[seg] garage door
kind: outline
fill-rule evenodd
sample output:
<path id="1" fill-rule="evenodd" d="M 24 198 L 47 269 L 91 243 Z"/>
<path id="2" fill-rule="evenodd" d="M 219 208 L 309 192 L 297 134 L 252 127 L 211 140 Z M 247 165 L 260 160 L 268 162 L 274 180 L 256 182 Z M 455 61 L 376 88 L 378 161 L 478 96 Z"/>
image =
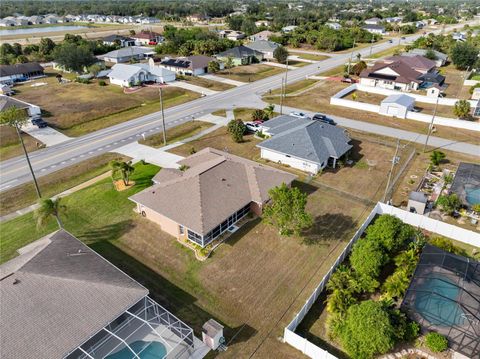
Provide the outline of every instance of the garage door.
<path id="1" fill-rule="evenodd" d="M 398 108 L 394 106 L 388 106 L 387 110 L 387 114 L 393 116 L 397 116 L 398 114 Z"/>

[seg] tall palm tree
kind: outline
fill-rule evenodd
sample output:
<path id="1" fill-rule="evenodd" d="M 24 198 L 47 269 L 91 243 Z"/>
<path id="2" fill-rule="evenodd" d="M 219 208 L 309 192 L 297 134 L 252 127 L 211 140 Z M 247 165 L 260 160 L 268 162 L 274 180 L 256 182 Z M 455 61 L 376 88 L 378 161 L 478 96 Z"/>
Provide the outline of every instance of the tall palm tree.
<path id="1" fill-rule="evenodd" d="M 21 135 L 21 127 L 27 124 L 29 117 L 26 111 L 17 107 L 13 106 L 4 111 L 0 112 L 0 125 L 14 127 L 17 133 L 20 143 L 21 143 L 26 160 L 33 179 L 38 198 L 41 199 L 41 193 L 31 164 L 30 159 Z"/>
<path id="2" fill-rule="evenodd" d="M 66 206 L 60 203 L 60 198 L 55 199 L 43 199 L 39 201 L 39 207 L 35 210 L 34 215 L 35 220 L 36 219 L 37 223 L 37 227 L 41 227 L 45 226 L 52 216 L 54 216 L 60 229 L 63 229 L 63 224 L 60 218 L 60 214 L 64 213 L 66 210 Z"/>
<path id="3" fill-rule="evenodd" d="M 112 170 L 112 178 L 114 178 L 119 172 L 126 187 L 127 185 L 128 187 L 129 179 L 130 175 L 134 172 L 135 168 L 132 166 L 132 162 L 130 161 L 127 162 L 123 161 L 114 160 L 110 162 L 110 166 Z"/>
<path id="4" fill-rule="evenodd" d="M 274 111 L 275 107 L 273 104 L 270 104 L 266 107 L 265 107 L 264 111 L 267 115 L 270 120 L 273 116 Z"/>

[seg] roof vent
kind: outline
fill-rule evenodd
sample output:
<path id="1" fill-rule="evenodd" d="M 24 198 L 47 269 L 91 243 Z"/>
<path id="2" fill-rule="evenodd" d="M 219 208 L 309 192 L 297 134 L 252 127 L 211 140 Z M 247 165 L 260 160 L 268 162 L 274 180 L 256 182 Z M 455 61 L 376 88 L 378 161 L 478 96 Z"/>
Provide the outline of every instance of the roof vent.
<path id="1" fill-rule="evenodd" d="M 16 278 L 15 278 L 13 282 L 13 285 L 19 284 L 20 282 L 20 280 Z"/>
<path id="2" fill-rule="evenodd" d="M 85 254 L 86 254 L 88 253 L 81 250 L 83 249 L 79 249 L 76 253 L 67 253 L 67 256 L 79 256 Z"/>
<path id="3" fill-rule="evenodd" d="M 222 178 L 221 181 L 224 182 L 227 180 L 224 178 Z"/>

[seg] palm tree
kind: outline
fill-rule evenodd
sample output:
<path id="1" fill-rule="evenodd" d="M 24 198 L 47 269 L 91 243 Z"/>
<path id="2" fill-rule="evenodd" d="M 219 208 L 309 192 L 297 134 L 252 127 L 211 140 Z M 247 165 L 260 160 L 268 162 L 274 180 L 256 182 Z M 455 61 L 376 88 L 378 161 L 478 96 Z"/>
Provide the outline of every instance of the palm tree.
<path id="1" fill-rule="evenodd" d="M 33 170 L 23 139 L 21 135 L 21 127 L 27 124 L 29 118 L 27 113 L 24 109 L 20 109 L 16 107 L 11 107 L 6 110 L 1 112 L 0 113 L 0 125 L 14 127 L 17 133 L 18 137 L 23 149 L 25 157 L 33 179 L 38 198 L 41 199 L 41 193 Z"/>
<path id="2" fill-rule="evenodd" d="M 265 112 L 269 119 L 271 119 L 273 116 L 274 111 L 275 107 L 273 104 L 269 104 L 263 111 Z"/>
<path id="3" fill-rule="evenodd" d="M 60 198 L 56 199 L 43 199 L 39 201 L 39 206 L 34 213 L 34 217 L 37 223 L 37 227 L 43 227 L 49 220 L 53 216 L 54 216 L 60 229 L 63 229 L 63 225 L 59 215 L 66 211 L 66 206 L 60 203 Z"/>
<path id="4" fill-rule="evenodd" d="M 132 166 L 132 162 L 130 161 L 127 162 L 123 161 L 114 160 L 110 162 L 110 166 L 112 170 L 112 178 L 114 178 L 119 172 L 126 187 L 127 185 L 128 187 L 129 179 L 130 175 L 134 172 L 135 168 Z"/>

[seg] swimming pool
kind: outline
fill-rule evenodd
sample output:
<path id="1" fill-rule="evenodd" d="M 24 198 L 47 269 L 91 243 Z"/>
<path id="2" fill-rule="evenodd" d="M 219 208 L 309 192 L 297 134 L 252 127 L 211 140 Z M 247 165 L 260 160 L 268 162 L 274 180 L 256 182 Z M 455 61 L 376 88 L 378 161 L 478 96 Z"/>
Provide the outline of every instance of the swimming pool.
<path id="1" fill-rule="evenodd" d="M 456 301 L 459 293 L 459 288 L 447 277 L 439 275 L 432 275 L 421 284 L 417 290 L 417 296 L 415 299 L 415 309 L 419 314 L 432 324 L 440 326 L 450 326 L 462 324 L 465 320 L 463 311 Z"/>
<path id="2" fill-rule="evenodd" d="M 480 188 L 465 188 L 466 196 L 466 200 L 470 205 L 479 204 L 480 204 Z"/>
<path id="3" fill-rule="evenodd" d="M 141 359 L 161 359 L 165 357 L 167 353 L 165 346 L 161 343 L 156 341 L 148 342 L 139 340 L 141 341 L 136 341 L 128 345 L 138 354 Z M 133 353 L 129 348 L 125 347 L 117 352 L 106 357 L 106 359 L 133 359 L 134 357 Z"/>

